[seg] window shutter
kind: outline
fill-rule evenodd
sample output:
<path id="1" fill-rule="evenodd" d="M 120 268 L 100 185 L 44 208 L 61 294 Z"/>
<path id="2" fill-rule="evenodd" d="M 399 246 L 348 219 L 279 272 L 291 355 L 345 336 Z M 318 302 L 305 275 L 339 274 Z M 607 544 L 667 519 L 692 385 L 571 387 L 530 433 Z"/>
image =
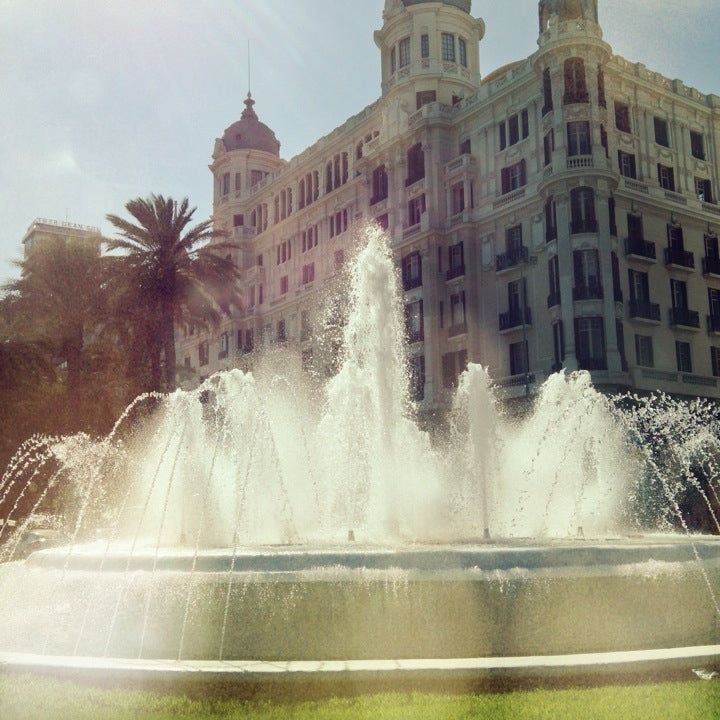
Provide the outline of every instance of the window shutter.
<path id="1" fill-rule="evenodd" d="M 522 123 L 522 134 L 523 140 L 529 136 L 529 114 L 527 109 L 522 111 L 521 119 Z"/>
<path id="2" fill-rule="evenodd" d="M 526 172 L 526 162 L 523 158 L 520 163 L 520 187 L 525 186 L 527 181 Z"/>
<path id="3" fill-rule="evenodd" d="M 504 150 L 507 144 L 506 133 L 506 129 L 505 122 L 499 123 L 499 132 L 500 150 Z"/>

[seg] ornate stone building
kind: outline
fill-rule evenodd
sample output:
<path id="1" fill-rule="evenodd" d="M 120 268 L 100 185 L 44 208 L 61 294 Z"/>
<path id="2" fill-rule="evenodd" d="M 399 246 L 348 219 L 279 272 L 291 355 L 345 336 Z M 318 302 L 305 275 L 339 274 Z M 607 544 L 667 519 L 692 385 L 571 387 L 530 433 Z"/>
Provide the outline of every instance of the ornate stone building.
<path id="1" fill-rule="evenodd" d="M 615 55 L 598 25 L 597 0 L 540 0 L 538 49 L 530 56 L 482 77 L 479 52 L 485 23 L 471 15 L 471 0 L 387 0 L 376 42 L 382 58 L 382 97 L 290 161 L 281 160 L 275 134 L 258 120 L 250 96 L 241 118 L 216 141 L 212 164 L 215 222 L 243 244 L 237 255 L 246 306 L 211 337 L 186 336 L 178 340 L 178 356 L 201 377 L 238 362 L 238 357 L 263 343 L 297 342 L 306 362 L 313 363 L 313 326 L 319 291 L 330 283 L 349 254 L 353 226 L 372 219 L 387 228 L 404 283 L 415 393 L 427 410 L 442 405 L 468 360 L 485 364 L 510 398 L 532 392 L 553 370 L 587 368 L 598 386 L 719 397 L 720 366 L 720 207 L 716 203 L 719 176 L 720 100 Z"/>

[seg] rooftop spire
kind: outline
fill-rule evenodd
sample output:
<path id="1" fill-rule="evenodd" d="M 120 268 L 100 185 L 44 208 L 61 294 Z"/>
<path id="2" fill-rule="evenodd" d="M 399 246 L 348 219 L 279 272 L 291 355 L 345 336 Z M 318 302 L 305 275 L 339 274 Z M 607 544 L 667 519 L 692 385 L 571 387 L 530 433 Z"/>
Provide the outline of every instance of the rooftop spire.
<path id="1" fill-rule="evenodd" d="M 243 119 L 251 119 L 258 120 L 258 117 L 256 113 L 253 108 L 255 101 L 253 100 L 250 92 L 249 91 L 247 97 L 244 102 L 246 109 L 242 112 L 241 117 Z"/>

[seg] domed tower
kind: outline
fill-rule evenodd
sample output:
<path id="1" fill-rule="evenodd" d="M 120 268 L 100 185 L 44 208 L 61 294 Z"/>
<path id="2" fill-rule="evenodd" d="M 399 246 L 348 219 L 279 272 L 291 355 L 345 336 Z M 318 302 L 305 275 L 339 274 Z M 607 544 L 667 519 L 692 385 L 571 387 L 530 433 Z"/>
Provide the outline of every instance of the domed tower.
<path id="1" fill-rule="evenodd" d="M 240 119 L 229 126 L 224 132 L 222 137 L 216 140 L 210 168 L 214 179 L 214 219 L 217 226 L 226 230 L 247 224 L 242 214 L 242 204 L 247 198 L 252 188 L 282 167 L 283 162 L 280 158 L 280 144 L 272 130 L 260 121 L 254 109 L 255 102 L 249 92 Z"/>
<path id="2" fill-rule="evenodd" d="M 382 96 L 399 100 L 408 111 L 413 111 L 428 102 L 437 101 L 449 105 L 476 92 L 480 84 L 479 44 L 484 35 L 485 27 L 483 19 L 474 19 L 471 14 L 471 0 L 386 0 L 382 28 L 375 33 L 375 42 L 382 53 Z"/>

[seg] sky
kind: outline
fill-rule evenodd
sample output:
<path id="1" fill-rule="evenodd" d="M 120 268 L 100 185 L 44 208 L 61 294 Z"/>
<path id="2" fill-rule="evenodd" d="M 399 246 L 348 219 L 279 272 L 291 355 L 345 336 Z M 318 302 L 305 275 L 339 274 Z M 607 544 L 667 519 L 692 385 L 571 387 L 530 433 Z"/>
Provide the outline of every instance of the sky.
<path id="1" fill-rule="evenodd" d="M 291 158 L 380 96 L 380 63 L 372 32 L 380 27 L 384 0 L 61 0 L 0 0 L 0 282 L 18 273 L 11 261 L 22 256 L 21 238 L 34 218 L 41 217 L 96 226 L 110 234 L 106 213 L 122 214 L 126 201 L 153 192 L 192 200 L 198 221 L 210 216 L 212 187 L 209 165 L 215 137 L 240 116 L 248 86 L 248 40 L 251 48 L 250 83 L 259 117 L 277 133 L 283 158 Z M 720 94 L 720 75 L 715 71 L 720 21 L 720 0 L 600 0 L 600 18 L 606 39 L 615 52 L 705 92 Z M 486 74 L 506 63 L 531 55 L 537 43 L 537 0 L 473 0 L 473 13 L 486 21 L 486 36 L 481 45 L 481 73 Z"/>

